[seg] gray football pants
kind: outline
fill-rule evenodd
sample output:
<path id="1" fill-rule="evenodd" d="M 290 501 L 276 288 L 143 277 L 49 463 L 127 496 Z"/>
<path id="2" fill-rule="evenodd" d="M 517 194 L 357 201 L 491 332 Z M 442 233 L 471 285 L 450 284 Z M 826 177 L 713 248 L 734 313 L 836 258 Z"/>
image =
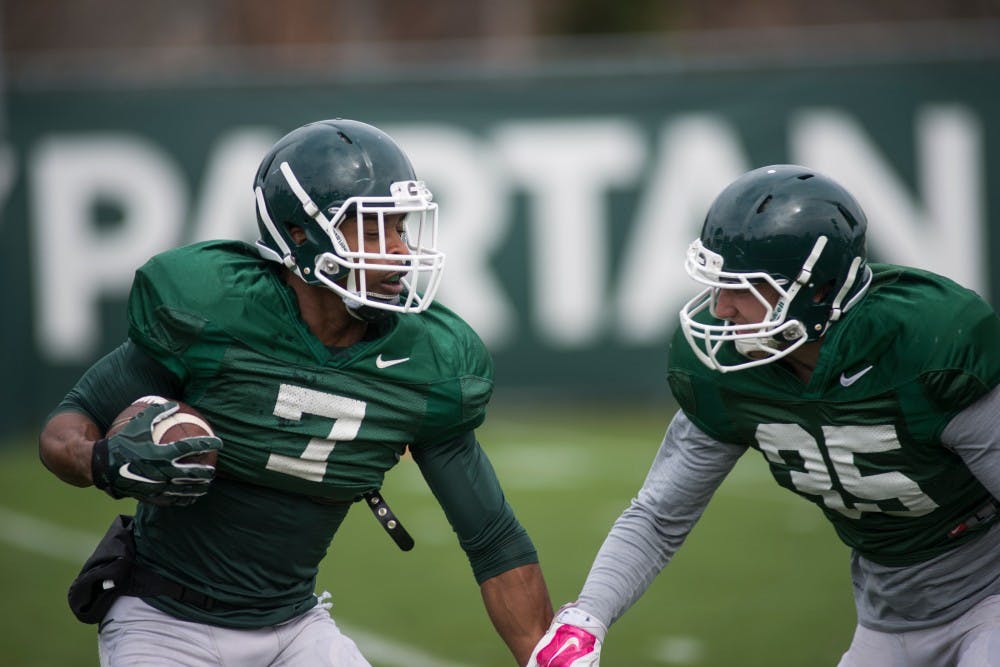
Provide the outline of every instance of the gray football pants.
<path id="1" fill-rule="evenodd" d="M 985 599 L 962 616 L 947 624 L 930 628 L 901 633 L 885 633 L 858 626 L 851 645 L 839 663 L 840 667 L 1000 667 L 1000 596 L 993 596 Z"/>
<path id="2" fill-rule="evenodd" d="M 154 608 L 135 597 L 123 596 L 116 601 L 99 628 L 100 667 L 163 667 L 181 665 L 192 667 L 217 667 L 221 665 L 245 667 L 296 667 L 300 666 L 371 667 L 352 640 L 341 632 L 325 608 L 318 606 L 298 617 L 280 625 L 251 630 L 231 629 L 181 620 Z"/>

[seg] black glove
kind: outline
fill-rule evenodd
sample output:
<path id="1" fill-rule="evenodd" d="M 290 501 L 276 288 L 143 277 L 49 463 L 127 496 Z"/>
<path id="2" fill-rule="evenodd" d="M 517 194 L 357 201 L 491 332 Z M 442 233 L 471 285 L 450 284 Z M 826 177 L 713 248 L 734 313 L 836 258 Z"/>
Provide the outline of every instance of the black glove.
<path id="1" fill-rule="evenodd" d="M 141 501 L 162 505 L 189 505 L 206 493 L 215 473 L 215 467 L 207 464 L 180 461 L 187 456 L 223 448 L 221 440 L 213 436 L 202 436 L 186 438 L 169 443 L 157 444 L 152 437 L 153 425 L 177 411 L 177 402 L 149 406 L 136 415 L 115 435 L 94 442 L 91 466 L 94 484 L 115 498 L 134 497 Z"/>

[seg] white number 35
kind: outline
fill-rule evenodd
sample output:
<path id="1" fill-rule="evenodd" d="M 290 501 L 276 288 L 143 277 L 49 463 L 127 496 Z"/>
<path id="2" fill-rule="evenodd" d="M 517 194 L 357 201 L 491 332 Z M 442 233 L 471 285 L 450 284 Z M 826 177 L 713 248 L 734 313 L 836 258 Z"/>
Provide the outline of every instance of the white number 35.
<path id="1" fill-rule="evenodd" d="M 778 424 L 761 424 L 757 430 L 756 437 L 763 452 L 769 461 L 779 464 L 787 464 L 780 451 L 795 451 L 802 457 L 804 471 L 791 470 L 791 483 L 801 493 L 820 496 L 827 507 L 855 519 L 860 518 L 862 512 L 878 512 L 899 516 L 922 516 L 934 510 L 938 505 L 922 491 L 916 482 L 899 471 L 863 475 L 855 461 L 855 455 L 889 451 L 901 447 L 893 425 L 861 426 L 823 426 L 823 432 L 829 463 L 825 460 L 819 445 L 811 435 L 797 424 Z M 878 505 L 878 501 L 897 500 L 907 510 L 885 510 Z M 834 475 L 844 490 L 860 501 L 848 503 L 841 492 L 834 488 L 833 481 Z"/>

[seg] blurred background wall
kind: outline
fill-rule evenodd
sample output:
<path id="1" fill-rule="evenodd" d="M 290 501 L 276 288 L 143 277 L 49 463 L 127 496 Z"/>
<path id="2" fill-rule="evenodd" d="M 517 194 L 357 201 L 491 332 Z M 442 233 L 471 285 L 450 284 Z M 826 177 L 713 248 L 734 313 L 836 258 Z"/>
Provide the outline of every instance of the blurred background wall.
<path id="1" fill-rule="evenodd" d="M 1000 285 L 991 259 L 1000 247 L 1000 1 L 860 0 L 820 3 L 779 0 L 681 2 L 573 0 L 444 1 L 248 0 L 6 0 L 2 5 L 0 100 L 0 277 L 4 290 L 0 435 L 31 433 L 85 367 L 124 337 L 123 305 L 132 273 L 150 254 L 180 243 L 219 237 L 256 238 L 249 186 L 259 157 L 283 133 L 304 122 L 334 116 L 358 118 L 383 127 L 399 140 L 441 203 L 442 232 L 449 265 L 440 298 L 471 320 L 497 356 L 498 397 L 517 399 L 661 401 L 668 395 L 663 378 L 677 308 L 694 292 L 682 269 L 683 254 L 714 195 L 741 172 L 763 164 L 795 161 L 829 173 L 852 189 L 869 212 L 873 259 L 926 266 L 956 278 L 995 301 Z"/>
<path id="2" fill-rule="evenodd" d="M 692 56 L 716 58 L 724 54 L 745 58 L 768 52 L 790 61 L 815 58 L 892 58 L 922 54 L 937 58 L 995 49 L 1000 5 L 996 0 L 844 0 L 840 2 L 800 2 L 793 0 L 631 0 L 614 4 L 597 0 L 434 0 L 418 3 L 395 0 L 287 0 L 279 4 L 265 0 L 45 0 L 4 0 L 3 35 L 7 72 L 17 80 L 115 79 L 130 74 L 150 83 L 206 76 L 211 73 L 273 74 L 284 69 L 326 76 L 363 70 L 407 68 L 418 61 L 437 65 L 457 62 L 474 67 L 500 63 L 533 67 L 555 56 L 658 55 L 679 63 Z"/>

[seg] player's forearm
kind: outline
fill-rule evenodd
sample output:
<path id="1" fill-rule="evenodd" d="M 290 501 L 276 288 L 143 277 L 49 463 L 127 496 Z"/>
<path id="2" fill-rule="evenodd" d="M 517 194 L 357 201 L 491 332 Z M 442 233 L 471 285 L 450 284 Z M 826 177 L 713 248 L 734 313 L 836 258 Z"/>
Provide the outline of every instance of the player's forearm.
<path id="1" fill-rule="evenodd" d="M 481 592 L 487 611 L 494 626 L 511 651 L 520 666 L 526 664 L 535 645 L 544 634 L 553 616 L 552 604 L 540 568 L 536 563 L 514 568 L 484 581 L 481 585 Z"/>
<path id="2" fill-rule="evenodd" d="M 679 549 L 708 504 L 714 492 L 746 449 L 718 442 L 699 430 L 682 412 L 678 412 L 670 424 L 648 474 L 636 497 L 616 521 L 598 552 L 578 600 L 579 605 L 609 626 L 635 603 Z"/>
<path id="3" fill-rule="evenodd" d="M 97 425 L 85 415 L 75 412 L 63 412 L 55 415 L 47 422 L 39 437 L 39 456 L 44 465 L 60 479 L 72 485 L 84 487 L 92 484 L 91 463 L 94 441 L 101 437 L 101 432 Z"/>

